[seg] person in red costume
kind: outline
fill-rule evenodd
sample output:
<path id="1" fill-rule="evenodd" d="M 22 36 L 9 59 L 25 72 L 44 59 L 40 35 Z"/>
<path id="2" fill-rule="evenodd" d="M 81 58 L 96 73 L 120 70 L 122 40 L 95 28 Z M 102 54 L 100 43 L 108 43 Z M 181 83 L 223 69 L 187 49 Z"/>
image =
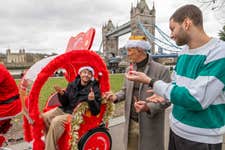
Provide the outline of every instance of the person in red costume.
<path id="1" fill-rule="evenodd" d="M 1 72 L 0 79 L 0 148 L 5 139 L 4 139 L 3 133 L 4 134 L 5 134 L 11 126 L 10 123 L 11 118 L 21 112 L 21 102 L 19 98 L 19 91 L 15 81 L 8 71 L 4 66 L 4 65 L 0 63 L 0 74 Z"/>

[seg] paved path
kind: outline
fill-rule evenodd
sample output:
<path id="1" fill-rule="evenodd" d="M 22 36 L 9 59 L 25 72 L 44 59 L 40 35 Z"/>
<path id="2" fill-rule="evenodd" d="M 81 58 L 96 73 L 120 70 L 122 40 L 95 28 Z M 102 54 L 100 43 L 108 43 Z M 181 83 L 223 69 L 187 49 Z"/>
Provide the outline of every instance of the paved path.
<path id="1" fill-rule="evenodd" d="M 124 120 L 125 122 L 124 116 L 120 116 L 122 117 L 116 117 L 118 118 L 111 119 L 109 123 L 110 133 L 112 137 L 112 150 L 124 150 L 123 147 L 123 137 L 124 129 L 123 131 L 124 125 Z M 169 118 L 168 116 L 171 110 L 169 107 L 166 111 L 165 126 L 165 145 L 167 150 L 168 143 L 169 127 L 168 122 L 169 124 Z M 28 148 L 32 147 L 27 143 L 23 142 L 18 144 L 7 146 L 12 150 L 31 150 Z M 222 150 L 225 150 L 225 137 L 224 139 L 223 146 Z M 1 147 L 0 149 L 1 150 Z"/>
<path id="2" fill-rule="evenodd" d="M 110 121 L 109 126 L 110 130 L 109 131 L 111 135 L 112 139 L 112 150 L 125 150 L 123 149 L 124 147 L 123 143 L 124 139 L 123 141 L 124 127 L 124 125 L 125 119 L 123 115 L 122 117 L 120 117 L 113 119 Z"/>
<path id="3" fill-rule="evenodd" d="M 118 118 L 111 119 L 109 123 L 110 133 L 112 137 L 112 146 L 113 144 L 112 150 L 124 150 L 122 149 L 123 145 L 122 147 L 123 142 L 122 144 L 123 138 L 123 130 L 124 120 L 125 122 L 124 116 L 120 116 L 122 117 L 116 117 Z M 31 149 L 31 144 L 30 144 L 26 142 L 23 142 L 18 144 L 12 145 L 10 145 L 6 148 L 9 148 L 11 150 L 31 150 L 32 148 Z M 1 150 L 1 147 L 0 149 Z"/>

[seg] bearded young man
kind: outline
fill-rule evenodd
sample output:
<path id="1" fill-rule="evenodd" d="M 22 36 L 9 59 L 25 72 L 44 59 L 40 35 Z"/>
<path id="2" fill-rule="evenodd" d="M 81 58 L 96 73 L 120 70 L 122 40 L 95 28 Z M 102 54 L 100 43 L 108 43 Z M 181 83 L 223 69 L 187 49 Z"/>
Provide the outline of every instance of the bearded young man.
<path id="1" fill-rule="evenodd" d="M 133 74 L 127 74 L 127 78 L 133 81 L 137 81 L 148 84 L 153 87 L 154 92 L 163 97 L 164 99 L 153 96 L 148 98 L 148 100 L 156 103 L 164 101 L 173 103 L 173 107 L 170 119 L 170 135 L 169 150 L 221 150 L 222 148 L 223 136 L 225 132 L 225 62 L 225 42 L 207 35 L 204 30 L 202 13 L 200 9 L 194 5 L 186 5 L 176 10 L 174 14 L 171 16 L 170 21 L 171 38 L 175 41 L 177 45 L 181 46 L 185 45 L 178 58 L 173 80 L 173 83 L 166 83 L 148 76 L 140 72 L 130 72 Z"/>

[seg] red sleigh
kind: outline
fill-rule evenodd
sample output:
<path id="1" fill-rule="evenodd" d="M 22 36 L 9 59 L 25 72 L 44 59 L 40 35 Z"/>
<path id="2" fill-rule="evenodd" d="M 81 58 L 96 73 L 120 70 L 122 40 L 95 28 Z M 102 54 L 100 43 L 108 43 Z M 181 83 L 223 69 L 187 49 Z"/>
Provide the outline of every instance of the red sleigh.
<path id="1" fill-rule="evenodd" d="M 112 115 L 113 109 L 113 105 L 112 103 L 107 101 L 103 101 L 101 107 L 100 112 L 97 116 L 91 115 L 91 113 L 86 102 L 84 102 L 78 105 L 74 110 L 73 117 L 68 116 L 68 122 L 65 126 L 66 130 L 58 142 L 59 148 L 62 150 L 69 148 L 67 149 L 77 149 L 74 147 L 77 147 L 82 150 L 91 149 L 107 150 L 111 149 L 111 144 L 112 142 L 110 134 L 108 132 L 107 124 L 110 116 Z M 53 94 L 49 99 L 46 104 L 44 111 L 47 111 L 60 105 L 59 100 L 58 102 L 57 94 Z M 65 141 L 70 141 L 68 142 L 63 142 Z M 70 148 L 73 147 L 75 148 Z"/>
<path id="2" fill-rule="evenodd" d="M 21 89 L 20 89 L 22 97 L 26 101 L 27 107 L 27 111 L 24 123 L 25 137 L 26 141 L 33 141 L 33 150 L 43 150 L 45 146 L 41 138 L 43 134 L 44 125 L 43 120 L 40 116 L 40 112 L 39 110 L 38 103 L 40 91 L 42 87 L 50 76 L 58 69 L 62 69 L 66 70 L 65 78 L 70 82 L 76 77 L 78 69 L 82 66 L 91 66 L 95 71 L 95 78 L 99 81 L 102 94 L 110 89 L 108 72 L 105 63 L 99 55 L 93 51 L 89 50 L 92 44 L 95 31 L 94 29 L 90 29 L 87 33 L 81 33 L 76 37 L 72 37 L 69 43 L 67 48 L 67 52 L 61 55 L 53 56 L 42 60 L 33 65 L 27 72 L 21 82 Z M 108 132 L 107 126 L 109 119 L 112 114 L 113 110 L 113 104 L 110 102 L 103 101 L 101 107 L 100 114 L 96 116 L 92 116 L 88 108 L 88 104 L 84 102 L 74 109 L 73 117 L 68 117 L 68 122 L 65 126 L 66 130 L 58 142 L 59 148 L 64 150 L 75 149 L 80 149 L 84 150 L 88 149 L 111 150 L 111 138 Z M 48 110 L 58 106 L 57 97 L 54 95 L 52 95 L 47 102 L 44 111 L 48 111 Z M 77 47 L 82 49 L 83 47 L 88 49 L 82 50 L 77 49 Z M 79 38 L 79 41 L 75 40 Z"/>

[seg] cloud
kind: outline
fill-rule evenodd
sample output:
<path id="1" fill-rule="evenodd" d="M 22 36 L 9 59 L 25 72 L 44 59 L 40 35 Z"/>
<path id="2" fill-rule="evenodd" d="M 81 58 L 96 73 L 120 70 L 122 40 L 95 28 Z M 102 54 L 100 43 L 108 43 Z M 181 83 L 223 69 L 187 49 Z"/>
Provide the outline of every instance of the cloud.
<path id="1" fill-rule="evenodd" d="M 63 53 L 68 41 L 70 37 L 82 32 L 87 31 L 90 27 L 94 27 L 96 30 L 96 35 L 92 50 L 98 50 L 101 42 L 101 27 L 110 19 L 112 20 L 115 26 L 120 25 L 130 20 L 130 11 L 132 3 L 136 7 L 136 0 L 115 0 L 111 1 L 95 0 L 68 0 L 64 1 L 56 0 L 21 0 L 17 1 L 13 0 L 8 0 L 0 4 L 0 22 L 1 26 L 0 31 L 0 52 L 5 52 L 5 48 L 11 48 L 14 52 L 21 48 L 24 48 L 28 51 L 48 52 L 50 51 L 59 53 Z M 169 33 L 168 24 L 168 20 L 169 16 L 177 7 L 185 2 L 184 0 L 175 1 L 155 0 L 156 14 L 157 25 L 162 28 L 165 32 Z M 126 36 L 120 37 L 120 45 L 123 45 Z M 209 18 L 209 25 L 216 24 L 219 29 L 220 27 L 216 22 L 212 23 L 210 22 L 212 18 Z M 151 9 L 153 1 L 146 1 Z M 211 32 L 215 32 L 215 28 L 213 31 L 209 30 Z"/>
<path id="2" fill-rule="evenodd" d="M 0 42 L 0 48 L 3 49 L 8 47 L 14 49 L 20 48 L 31 49 L 39 48 L 46 49 L 65 49 L 68 40 L 70 36 L 75 35 L 82 31 L 86 31 L 88 28 L 93 27 L 97 29 L 97 34 L 101 35 L 101 27 L 108 19 L 117 20 L 121 20 L 121 14 L 126 13 L 128 14 L 124 7 L 117 7 L 121 4 L 119 0 L 109 1 L 105 1 L 97 0 L 93 1 L 89 0 L 77 0 L 59 1 L 47 0 L 43 1 L 35 0 L 24 0 L 16 1 L 10 0 L 5 2 L 0 7 L 0 22 L 1 26 L 0 33 L 1 31 Z M 114 11 L 116 6 L 116 11 Z"/>

